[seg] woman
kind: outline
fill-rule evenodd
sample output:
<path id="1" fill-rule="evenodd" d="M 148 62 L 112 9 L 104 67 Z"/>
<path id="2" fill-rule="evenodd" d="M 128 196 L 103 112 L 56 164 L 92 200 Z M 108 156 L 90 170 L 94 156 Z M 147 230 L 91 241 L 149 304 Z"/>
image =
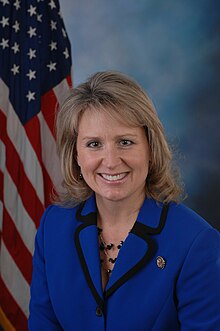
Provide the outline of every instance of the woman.
<path id="1" fill-rule="evenodd" d="M 57 116 L 57 142 L 64 180 L 65 191 L 60 197 L 60 204 L 51 206 L 45 211 L 37 234 L 33 262 L 34 266 L 31 293 L 29 330 L 54 330 L 77 331 L 85 330 L 130 331 L 220 330 L 220 244 L 219 233 L 197 214 L 180 203 L 181 188 L 171 164 L 172 156 L 164 135 L 164 131 L 153 106 L 145 92 L 129 77 L 117 72 L 102 72 L 94 75 L 85 83 L 74 89 L 63 105 Z"/>

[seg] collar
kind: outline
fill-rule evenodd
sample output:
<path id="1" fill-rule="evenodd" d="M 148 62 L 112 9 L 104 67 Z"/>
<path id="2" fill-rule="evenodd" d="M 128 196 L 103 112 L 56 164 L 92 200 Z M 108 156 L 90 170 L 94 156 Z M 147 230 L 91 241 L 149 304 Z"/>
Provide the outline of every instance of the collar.
<path id="1" fill-rule="evenodd" d="M 149 261 L 153 258 L 156 250 L 156 243 L 152 236 L 160 233 L 165 225 L 169 205 L 156 202 L 155 200 L 146 198 L 141 208 L 136 221 L 133 227 L 120 250 L 112 273 L 104 293 L 102 289 L 100 259 L 99 250 L 97 224 L 97 209 L 94 193 L 88 200 L 80 205 L 76 215 L 79 225 L 75 233 L 75 242 L 80 261 L 86 280 L 97 303 L 102 310 L 104 309 L 104 299 L 111 295 L 141 269 L 145 267 Z"/>

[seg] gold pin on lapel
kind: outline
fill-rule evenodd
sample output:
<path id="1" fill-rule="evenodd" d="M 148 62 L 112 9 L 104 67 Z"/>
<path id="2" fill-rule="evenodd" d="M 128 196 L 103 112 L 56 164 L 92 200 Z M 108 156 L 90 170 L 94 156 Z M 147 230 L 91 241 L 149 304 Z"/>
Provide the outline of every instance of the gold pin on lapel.
<path id="1" fill-rule="evenodd" d="M 165 259 L 161 256 L 158 256 L 156 260 L 157 266 L 159 269 L 164 269 L 166 264 L 166 263 Z"/>

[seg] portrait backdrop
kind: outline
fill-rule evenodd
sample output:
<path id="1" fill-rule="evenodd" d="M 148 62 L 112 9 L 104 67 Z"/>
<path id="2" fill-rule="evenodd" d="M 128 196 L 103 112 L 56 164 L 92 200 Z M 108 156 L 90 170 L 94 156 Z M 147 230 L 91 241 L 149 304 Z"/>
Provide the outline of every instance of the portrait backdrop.
<path id="1" fill-rule="evenodd" d="M 110 1 L 96 0 L 61 0 L 60 3 L 72 47 L 73 61 L 73 77 L 74 85 L 81 83 L 94 72 L 104 70 L 118 70 L 130 75 L 140 83 L 150 96 L 156 108 L 165 128 L 166 135 L 175 152 L 175 158 L 180 167 L 187 197 L 184 203 L 194 209 L 214 226 L 220 229 L 219 214 L 220 160 L 219 144 L 220 138 L 219 130 L 220 80 L 220 3 L 216 0 L 209 1 L 205 0 L 168 1 L 158 0 L 114 0 Z"/>

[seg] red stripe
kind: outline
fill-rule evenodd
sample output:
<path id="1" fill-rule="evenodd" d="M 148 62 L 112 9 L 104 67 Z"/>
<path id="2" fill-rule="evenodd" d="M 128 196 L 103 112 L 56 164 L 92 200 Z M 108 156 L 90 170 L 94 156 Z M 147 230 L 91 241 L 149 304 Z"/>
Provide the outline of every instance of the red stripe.
<path id="1" fill-rule="evenodd" d="M 55 194 L 54 187 L 54 186 L 50 177 L 44 165 L 42 165 L 43 176 L 44 182 L 44 187 L 45 203 L 45 207 L 46 207 L 51 204 L 53 199 L 52 197 L 53 191 Z"/>
<path id="2" fill-rule="evenodd" d="M 7 134 L 3 138 L 3 142 L 5 143 L 6 149 L 6 166 L 16 186 L 21 198 L 23 204 L 26 210 L 38 228 L 40 218 L 44 210 L 43 206 L 36 194 L 35 190 L 32 185 L 25 173 L 24 167 L 17 152 L 14 147 Z M 0 121 L 2 121 L 4 128 L 6 132 L 6 119 L 4 115 L 0 111 Z"/>
<path id="3" fill-rule="evenodd" d="M 40 132 L 40 125 L 39 120 L 37 116 L 34 117 L 24 125 L 24 128 L 28 137 L 29 140 L 37 156 L 40 163 L 42 163 L 42 151 L 41 153 L 42 148 Z"/>
<path id="4" fill-rule="evenodd" d="M 35 117 L 26 124 L 25 123 L 25 128 L 28 138 L 32 145 L 35 151 L 42 168 L 44 186 L 44 190 L 45 206 L 46 208 L 52 201 L 51 197 L 53 190 L 53 185 L 54 187 L 52 180 L 49 175 L 46 169 L 42 160 L 42 149 L 46 146 L 42 146 L 40 134 L 40 124 L 39 119 L 36 115 Z"/>
<path id="5" fill-rule="evenodd" d="M 55 114 L 58 104 L 56 97 L 53 91 L 54 90 L 51 90 L 45 94 L 41 97 L 41 110 L 44 118 L 51 132 L 55 139 L 55 132 L 54 128 L 55 120 Z"/>
<path id="6" fill-rule="evenodd" d="M 8 290 L 0 276 L 0 300 L 2 309 L 8 319 L 15 328 L 18 331 L 28 331 L 27 319 L 25 315 L 22 311 L 19 306 L 14 299 L 11 294 Z"/>
<path id="7" fill-rule="evenodd" d="M 31 254 L 26 247 L 10 216 L 7 211 L 5 207 L 3 209 L 3 220 L 2 237 L 7 248 L 16 264 L 20 270 L 22 274 L 28 283 L 30 284 L 32 276 L 32 256 Z"/>
<path id="8" fill-rule="evenodd" d="M 40 131 L 40 123 L 38 118 L 37 116 L 34 118 L 26 124 L 25 125 L 25 129 L 28 137 L 37 155 L 42 168 L 44 188 L 45 208 L 46 207 L 52 202 L 51 196 L 53 191 L 53 182 L 48 173 L 42 160 L 42 151 L 43 147 L 41 142 Z"/>
<path id="9" fill-rule="evenodd" d="M 67 82 L 70 88 L 74 87 L 73 86 L 72 81 L 72 79 L 70 75 L 66 77 Z"/>
<path id="10" fill-rule="evenodd" d="M 55 125 L 55 116 L 58 106 L 58 102 L 55 94 L 52 89 L 50 91 L 44 94 L 41 98 L 41 110 L 44 118 L 47 124 L 50 129 L 52 134 L 54 137 L 55 139 L 55 129 L 54 131 Z M 68 76 L 67 76 L 66 80 L 69 87 L 72 87 L 72 80 L 70 75 Z"/>

